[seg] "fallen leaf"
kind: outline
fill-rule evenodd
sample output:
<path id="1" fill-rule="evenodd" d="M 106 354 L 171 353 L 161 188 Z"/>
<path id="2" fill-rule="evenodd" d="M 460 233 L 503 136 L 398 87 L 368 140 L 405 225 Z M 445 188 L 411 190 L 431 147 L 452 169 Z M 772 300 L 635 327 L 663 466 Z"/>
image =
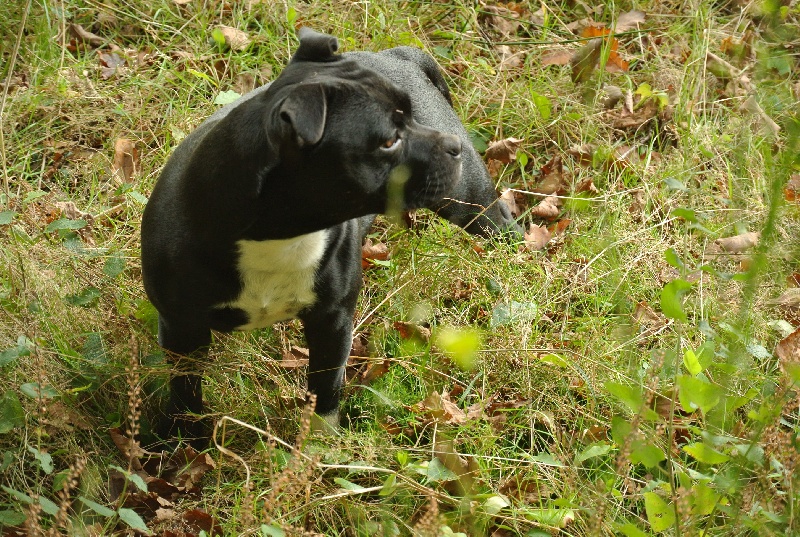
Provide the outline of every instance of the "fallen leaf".
<path id="1" fill-rule="evenodd" d="M 730 253 L 740 253 L 753 247 L 757 244 L 760 237 L 760 232 L 750 232 L 735 236 L 717 239 L 713 242 L 724 251 Z"/>
<path id="2" fill-rule="evenodd" d="M 535 217 L 547 220 L 555 220 L 560 215 L 560 208 L 562 204 L 559 198 L 552 196 L 548 196 L 541 201 L 538 205 L 530 209 L 530 214 Z"/>
<path id="3" fill-rule="evenodd" d="M 309 353 L 308 349 L 292 345 L 291 348 L 283 353 L 282 358 L 278 365 L 285 369 L 295 369 L 307 366 L 309 362 Z"/>
<path id="4" fill-rule="evenodd" d="M 359 374 L 358 379 L 359 385 L 364 386 L 368 385 L 384 375 L 389 371 L 392 361 L 387 359 L 388 360 L 375 361 L 371 361 L 367 367 Z"/>
<path id="5" fill-rule="evenodd" d="M 67 201 L 65 202 L 57 202 L 53 205 L 60 210 L 63 217 L 73 220 L 77 220 L 82 219 L 88 222 L 94 218 L 90 213 L 79 210 L 73 201 Z"/>
<path id="6" fill-rule="evenodd" d="M 524 234 L 524 249 L 531 251 L 537 251 L 543 249 L 545 245 L 549 242 L 552 237 L 552 233 L 544 226 L 539 226 L 535 224 L 531 224 L 528 230 Z"/>
<path id="7" fill-rule="evenodd" d="M 629 207 L 629 213 L 637 219 L 640 219 L 646 207 L 646 195 L 644 189 L 636 189 L 631 192 L 631 203 Z"/>
<path id="8" fill-rule="evenodd" d="M 792 174 L 784 189 L 785 200 L 789 202 L 800 202 L 800 174 Z"/>
<path id="9" fill-rule="evenodd" d="M 563 168 L 563 164 L 561 156 L 556 153 L 541 169 L 542 181 L 537 187 L 533 189 L 533 192 L 546 195 L 561 195 L 565 194 L 569 186 Z"/>
<path id="10" fill-rule="evenodd" d="M 511 189 L 505 189 L 501 194 L 499 198 L 501 202 L 505 204 L 509 210 L 513 218 L 517 219 L 516 218 L 521 214 L 517 205 L 514 191 Z"/>
<path id="11" fill-rule="evenodd" d="M 596 147 L 592 144 L 581 144 L 583 145 L 571 147 L 567 152 L 579 165 L 586 167 L 592 166 L 594 158 L 594 154 Z"/>
<path id="12" fill-rule="evenodd" d="M 507 71 L 520 68 L 523 65 L 524 51 L 515 52 L 507 45 L 500 45 L 494 48 L 500 57 L 500 63 L 498 66 L 498 70 L 503 71 Z"/>
<path id="13" fill-rule="evenodd" d="M 130 182 L 133 177 L 139 170 L 139 154 L 134 142 L 125 138 L 118 138 L 115 143 L 115 151 L 112 166 L 113 175 L 121 182 L 125 183 Z"/>
<path id="14" fill-rule="evenodd" d="M 232 49 L 238 51 L 244 50 L 249 45 L 251 41 L 246 32 L 233 27 L 223 25 L 219 25 L 215 29 L 219 31 L 225 39 L 225 43 Z"/>
<path id="15" fill-rule="evenodd" d="M 482 5 L 483 8 L 481 20 L 492 29 L 504 37 L 510 37 L 516 34 L 521 25 L 519 18 L 519 14 L 512 10 L 504 7 Z"/>
<path id="16" fill-rule="evenodd" d="M 562 49 L 560 50 L 547 52 L 542 55 L 540 59 L 542 66 L 556 65 L 561 66 L 569 64 L 574 54 L 573 52 L 567 49 Z"/>
<path id="17" fill-rule="evenodd" d="M 90 44 L 91 46 L 98 47 L 104 44 L 107 40 L 93 33 L 86 30 L 79 24 L 72 23 L 70 26 L 70 30 L 73 35 L 81 41 Z"/>
<path id="18" fill-rule="evenodd" d="M 780 306 L 792 308 L 800 308 L 800 288 L 792 288 L 787 290 L 778 297 L 767 301 L 767 304 L 775 306 Z"/>
<path id="19" fill-rule="evenodd" d="M 794 368 L 800 366 L 800 327 L 779 342 L 776 346 L 775 352 L 778 358 L 782 369 L 786 371 L 787 367 Z"/>
<path id="20" fill-rule="evenodd" d="M 106 80 L 117 74 L 119 68 L 125 66 L 125 59 L 121 57 L 115 52 L 108 53 L 104 52 L 100 52 L 98 55 L 101 65 L 101 78 Z"/>
<path id="21" fill-rule="evenodd" d="M 524 139 L 510 137 L 505 139 L 493 142 L 490 144 L 485 153 L 486 158 L 496 160 L 508 164 L 516 159 L 516 153 Z"/>
<path id="22" fill-rule="evenodd" d="M 587 177 L 576 185 L 574 192 L 577 194 L 578 193 L 588 192 L 592 194 L 596 194 L 600 192 L 594 184 L 592 177 Z"/>
<path id="23" fill-rule="evenodd" d="M 234 78 L 233 88 L 238 94 L 243 95 L 248 93 L 254 89 L 256 84 L 254 75 L 250 73 L 240 73 Z"/>
<path id="24" fill-rule="evenodd" d="M 450 395 L 446 390 L 441 393 L 433 392 L 423 400 L 407 408 L 413 412 L 422 414 L 428 419 L 435 423 L 453 425 L 461 425 L 466 423 L 466 413 L 450 400 Z"/>
<path id="25" fill-rule="evenodd" d="M 591 39 L 574 54 L 570 60 L 572 68 L 571 76 L 573 83 L 577 84 L 585 82 L 590 78 L 595 68 L 599 61 L 603 43 L 603 39 Z"/>
<path id="26" fill-rule="evenodd" d="M 401 338 L 406 340 L 413 339 L 421 341 L 426 343 L 430 340 L 431 332 L 429 328 L 409 322 L 396 321 L 393 324 L 394 329 L 398 331 Z"/>
<path id="27" fill-rule="evenodd" d="M 371 239 L 367 238 L 362 247 L 362 268 L 365 269 L 375 266 L 374 260 L 388 260 L 391 256 L 391 255 L 386 244 L 381 242 L 373 244 Z"/>
<path id="28" fill-rule="evenodd" d="M 606 97 L 603 101 L 603 105 L 604 109 L 609 110 L 615 108 L 619 101 L 623 99 L 623 94 L 622 90 L 618 87 L 614 85 L 606 85 L 603 89 L 606 94 Z"/>
<path id="29" fill-rule="evenodd" d="M 221 527 L 215 519 L 205 511 L 198 509 L 193 509 L 183 513 L 182 518 L 188 524 L 192 530 L 205 532 L 210 535 L 223 535 Z"/>
<path id="30" fill-rule="evenodd" d="M 645 14 L 642 12 L 637 10 L 633 10 L 623 14 L 618 17 L 615 29 L 616 32 L 625 32 L 629 30 L 637 28 L 645 22 Z"/>
<path id="31" fill-rule="evenodd" d="M 567 218 L 563 218 L 553 225 L 548 226 L 548 231 L 550 231 L 553 238 L 563 235 L 571 222 L 571 219 Z"/>

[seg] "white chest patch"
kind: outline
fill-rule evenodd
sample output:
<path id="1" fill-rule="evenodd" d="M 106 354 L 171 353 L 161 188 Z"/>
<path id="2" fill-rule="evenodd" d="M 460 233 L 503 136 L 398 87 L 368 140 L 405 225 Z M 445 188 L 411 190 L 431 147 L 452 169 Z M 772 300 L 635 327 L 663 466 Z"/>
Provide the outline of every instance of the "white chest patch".
<path id="1" fill-rule="evenodd" d="M 289 239 L 257 241 L 245 240 L 238 241 L 239 254 L 238 267 L 243 287 L 238 299 L 220 306 L 239 308 L 247 313 L 249 321 L 236 329 L 247 330 L 269 326 L 277 322 L 294 318 L 304 308 L 313 304 L 316 298 L 314 291 L 315 274 L 325 250 L 327 231 L 323 230 Z"/>

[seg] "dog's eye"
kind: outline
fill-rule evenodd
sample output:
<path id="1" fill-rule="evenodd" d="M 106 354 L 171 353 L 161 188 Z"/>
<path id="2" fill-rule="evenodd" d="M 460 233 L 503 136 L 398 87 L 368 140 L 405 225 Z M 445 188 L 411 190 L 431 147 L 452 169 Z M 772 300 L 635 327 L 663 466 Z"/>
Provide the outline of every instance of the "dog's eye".
<path id="1" fill-rule="evenodd" d="M 398 133 L 395 133 L 393 136 L 387 139 L 382 143 L 381 148 L 387 150 L 393 149 L 399 145 L 401 141 Z"/>

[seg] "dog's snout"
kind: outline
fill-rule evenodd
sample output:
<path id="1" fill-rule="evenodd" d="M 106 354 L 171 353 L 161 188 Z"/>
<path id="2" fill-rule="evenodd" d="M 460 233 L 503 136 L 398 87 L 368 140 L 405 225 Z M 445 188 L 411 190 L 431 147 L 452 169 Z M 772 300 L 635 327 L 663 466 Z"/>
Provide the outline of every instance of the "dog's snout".
<path id="1" fill-rule="evenodd" d="M 462 150 L 462 144 L 461 140 L 458 136 L 452 135 L 443 135 L 442 145 L 445 152 L 455 158 L 460 157 Z"/>

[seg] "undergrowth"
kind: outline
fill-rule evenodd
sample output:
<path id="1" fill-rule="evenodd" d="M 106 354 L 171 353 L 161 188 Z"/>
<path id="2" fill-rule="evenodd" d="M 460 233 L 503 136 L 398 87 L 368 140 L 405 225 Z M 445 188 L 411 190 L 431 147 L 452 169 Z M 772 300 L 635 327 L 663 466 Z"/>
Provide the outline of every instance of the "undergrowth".
<path id="1" fill-rule="evenodd" d="M 0 3 L 2 210 L 0 214 L 0 527 L 5 535 L 201 535 L 673 535 L 794 535 L 800 533 L 798 488 L 800 271 L 798 72 L 798 5 L 778 2 L 613 2 L 593 7 L 581 2 L 353 2 L 337 0 L 258 2 L 37 0 Z M 138 228 L 146 200 L 170 151 L 220 104 L 276 77 L 296 46 L 295 28 L 304 25 L 336 35 L 345 52 L 412 44 L 433 53 L 445 72 L 457 109 L 480 152 L 499 140 L 519 139 L 504 158 L 486 159 L 500 190 L 511 188 L 523 222 L 552 228 L 545 246 L 478 240 L 424 212 L 413 216 L 410 228 L 380 219 L 369 239 L 386 245 L 392 256 L 367 261 L 344 411 L 350 422 L 338 435 L 309 434 L 301 328 L 295 321 L 261 331 L 215 336 L 206 377 L 206 407 L 218 424 L 214 446 L 204 455 L 182 448 L 169 456 L 147 452 L 169 367 L 155 339 L 156 316 L 141 287 Z M 612 41 L 583 28 L 613 28 L 635 9 L 641 14 Z M 556 215 L 540 216 L 544 199 L 555 194 Z M 582 51 L 597 55 L 583 74 Z M 605 105 L 615 87 L 623 100 Z"/>

